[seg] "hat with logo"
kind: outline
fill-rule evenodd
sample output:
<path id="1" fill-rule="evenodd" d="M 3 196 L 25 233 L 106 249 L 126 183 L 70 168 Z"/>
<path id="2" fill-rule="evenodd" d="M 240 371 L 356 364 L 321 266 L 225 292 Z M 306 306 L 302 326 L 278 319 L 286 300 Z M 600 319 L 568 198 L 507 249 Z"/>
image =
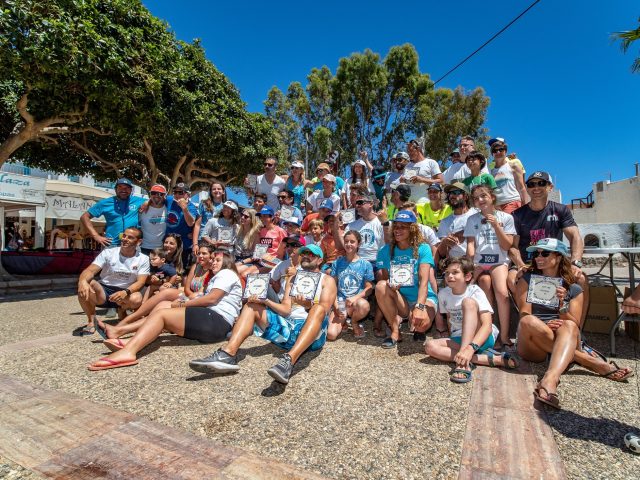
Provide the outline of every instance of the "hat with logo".
<path id="1" fill-rule="evenodd" d="M 393 220 L 394 222 L 405 223 L 416 223 L 417 221 L 416 215 L 411 211 L 409 210 L 402 210 L 398 212 Z"/>
<path id="2" fill-rule="evenodd" d="M 493 143 L 497 142 L 495 141 L 505 142 L 505 139 L 501 137 L 497 137 L 489 140 L 488 143 L 489 147 L 491 147 Z"/>
<path id="3" fill-rule="evenodd" d="M 526 249 L 527 252 L 533 252 L 537 250 L 544 250 L 557 252 L 566 257 L 569 257 L 570 255 L 568 246 L 563 242 L 555 238 L 544 238 L 539 240 L 536 244 L 528 247 Z"/>
<path id="4" fill-rule="evenodd" d="M 322 249 L 317 245 L 313 244 L 311 245 L 305 246 L 303 247 L 299 250 L 299 254 L 304 254 L 302 253 L 308 252 L 322 259 L 323 258 L 323 254 Z"/>
<path id="5" fill-rule="evenodd" d="M 166 188 L 162 185 L 160 184 L 156 184 L 152 186 L 149 191 L 151 192 L 155 192 L 159 193 L 166 194 L 167 192 Z"/>
<path id="6" fill-rule="evenodd" d="M 324 200 L 323 200 L 319 207 L 321 210 L 322 208 L 327 209 L 333 211 L 333 209 L 334 205 L 332 200 L 330 199 L 326 199 Z"/>
<path id="7" fill-rule="evenodd" d="M 238 205 L 233 201 L 227 201 L 223 203 L 223 206 L 225 206 L 237 211 L 238 209 Z"/>
<path id="8" fill-rule="evenodd" d="M 526 182 L 528 182 L 531 180 L 535 179 L 539 179 L 544 180 L 550 183 L 552 183 L 551 177 L 550 177 L 549 173 L 542 171 L 535 171 L 537 172 L 533 172 L 527 179 Z"/>
<path id="9" fill-rule="evenodd" d="M 189 188 L 187 187 L 185 183 L 181 182 L 179 183 L 177 183 L 173 188 L 174 192 L 176 190 L 181 190 L 188 193 L 189 192 Z"/>
<path id="10" fill-rule="evenodd" d="M 396 154 L 393 158 L 398 159 L 409 160 L 410 158 L 407 152 L 403 151 L 397 153 Z"/>
<path id="11" fill-rule="evenodd" d="M 116 187 L 118 185 L 124 185 L 128 186 L 132 188 L 133 187 L 133 183 L 128 179 L 123 177 L 124 178 L 119 178 L 115 183 Z"/>
<path id="12" fill-rule="evenodd" d="M 443 191 L 442 185 L 439 183 L 432 183 L 428 186 L 427 190 L 435 190 L 441 192 Z"/>
<path id="13" fill-rule="evenodd" d="M 468 192 L 467 186 L 460 182 L 455 182 L 452 184 L 446 185 L 444 188 L 445 193 L 449 193 L 454 190 L 461 190 L 465 192 L 465 193 L 469 193 Z"/>
<path id="14" fill-rule="evenodd" d="M 336 183 L 336 177 L 332 174 L 329 173 L 324 176 L 322 180 L 331 182 Z"/>
<path id="15" fill-rule="evenodd" d="M 273 217 L 275 213 L 273 208 L 267 205 L 266 205 L 264 206 L 263 206 L 259 213 L 259 215 L 268 215 Z"/>
<path id="16" fill-rule="evenodd" d="M 300 221 L 298 217 L 293 216 L 289 218 L 288 217 L 285 221 L 283 218 L 282 223 L 285 224 L 292 224 L 298 226 L 300 226 Z"/>
<path id="17" fill-rule="evenodd" d="M 411 196 L 411 189 L 409 185 L 403 184 L 397 184 L 392 187 L 392 190 L 397 191 L 400 196 L 402 199 L 406 199 L 408 200 Z"/>

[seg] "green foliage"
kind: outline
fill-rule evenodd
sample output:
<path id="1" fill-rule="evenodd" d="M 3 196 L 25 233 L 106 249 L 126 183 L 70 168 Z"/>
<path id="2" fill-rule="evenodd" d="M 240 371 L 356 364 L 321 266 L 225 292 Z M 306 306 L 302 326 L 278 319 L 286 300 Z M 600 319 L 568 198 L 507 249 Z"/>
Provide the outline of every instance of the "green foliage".
<path id="1" fill-rule="evenodd" d="M 337 149 L 341 154 L 343 164 L 350 164 L 362 150 L 366 150 L 375 163 L 386 165 L 389 158 L 399 150 L 405 149 L 406 140 L 425 135 L 428 155 L 444 163 L 458 138 L 466 134 L 478 135 L 480 142 L 487 136 L 482 126 L 489 102 L 481 88 L 467 94 L 462 90 L 434 89 L 430 76 L 419 72 L 418 55 L 412 44 L 391 47 L 385 58 L 369 50 L 340 59 L 335 77 L 327 66 L 311 69 L 305 89 L 297 82 L 292 82 L 284 95 L 276 86 L 271 89 L 265 102 L 265 111 L 278 131 L 287 160 L 302 159 L 308 153 L 311 168 L 324 159 L 331 150 Z"/>
<path id="2" fill-rule="evenodd" d="M 638 27 L 632 30 L 617 32 L 612 35 L 612 39 L 615 40 L 620 41 L 620 46 L 622 51 L 626 53 L 631 45 L 635 42 L 640 39 L 640 25 Z M 631 69 L 632 73 L 640 73 L 640 56 L 634 60 Z M 638 23 L 640 24 L 640 18 L 638 18 Z"/>

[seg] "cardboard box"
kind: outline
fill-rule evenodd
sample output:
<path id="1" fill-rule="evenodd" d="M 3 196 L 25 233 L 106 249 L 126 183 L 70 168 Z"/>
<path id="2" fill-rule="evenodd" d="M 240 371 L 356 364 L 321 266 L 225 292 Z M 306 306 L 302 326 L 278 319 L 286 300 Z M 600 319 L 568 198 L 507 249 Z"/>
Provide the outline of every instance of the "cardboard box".
<path id="1" fill-rule="evenodd" d="M 615 288 L 612 286 L 592 286 L 590 289 L 590 302 L 583 330 L 586 332 L 608 334 L 612 326 L 615 322 L 618 316 L 618 305 Z"/>

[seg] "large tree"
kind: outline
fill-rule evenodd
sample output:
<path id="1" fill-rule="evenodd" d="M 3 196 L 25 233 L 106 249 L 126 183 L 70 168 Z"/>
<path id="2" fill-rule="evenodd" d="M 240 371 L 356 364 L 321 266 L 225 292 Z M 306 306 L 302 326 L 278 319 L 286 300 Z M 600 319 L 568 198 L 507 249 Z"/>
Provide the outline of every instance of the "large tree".
<path id="1" fill-rule="evenodd" d="M 613 40 L 620 40 L 620 46 L 623 52 L 627 52 L 629 48 L 632 44 L 640 39 L 640 17 L 638 20 L 639 26 L 634 29 L 626 31 L 617 32 L 613 34 Z M 640 57 L 637 57 L 634 61 L 632 65 L 631 69 L 633 73 L 640 73 Z"/>

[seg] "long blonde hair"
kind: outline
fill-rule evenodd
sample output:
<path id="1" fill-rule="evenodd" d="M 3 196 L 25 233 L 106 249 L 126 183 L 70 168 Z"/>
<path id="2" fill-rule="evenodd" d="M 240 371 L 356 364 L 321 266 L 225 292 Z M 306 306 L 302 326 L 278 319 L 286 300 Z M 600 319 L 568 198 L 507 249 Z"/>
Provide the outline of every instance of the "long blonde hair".
<path id="1" fill-rule="evenodd" d="M 421 244 L 426 243 L 424 239 L 420 229 L 417 223 L 409 223 L 409 244 L 413 251 L 413 258 L 418 259 L 418 250 Z M 391 239 L 389 245 L 390 254 L 390 258 L 393 259 L 394 251 L 396 244 L 395 237 L 392 232 Z"/>
<path id="2" fill-rule="evenodd" d="M 237 237 L 239 242 L 244 250 L 250 250 L 257 242 L 261 224 L 258 219 L 255 209 L 249 208 L 243 210 L 242 214 L 248 214 L 250 222 L 248 227 L 245 227 L 246 224 L 240 224 L 240 228 Z"/>

